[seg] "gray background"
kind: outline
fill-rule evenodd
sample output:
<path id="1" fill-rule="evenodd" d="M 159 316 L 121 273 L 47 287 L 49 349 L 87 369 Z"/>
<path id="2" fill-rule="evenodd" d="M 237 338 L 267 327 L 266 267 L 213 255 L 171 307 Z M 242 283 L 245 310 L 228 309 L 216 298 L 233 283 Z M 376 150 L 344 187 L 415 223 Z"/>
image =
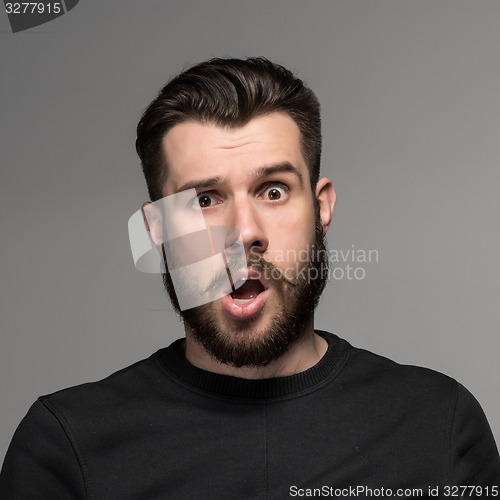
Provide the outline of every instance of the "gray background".
<path id="1" fill-rule="evenodd" d="M 328 240 L 331 249 L 377 249 L 380 262 L 365 265 L 365 280 L 336 280 L 328 286 L 317 315 L 317 326 L 334 331 L 352 343 L 406 363 L 426 366 L 454 376 L 473 392 L 482 404 L 498 442 L 500 438 L 500 404 L 498 400 L 499 251 L 500 65 L 500 2 L 496 0 L 408 0 L 248 1 L 82 0 L 75 9 L 53 22 L 16 35 L 10 33 L 6 14 L 0 12 L 1 94 L 1 164 L 0 202 L 1 234 L 0 461 L 20 419 L 37 396 L 102 377 L 155 351 L 183 334 L 182 327 L 166 301 L 159 277 L 140 274 L 132 265 L 127 232 L 127 219 L 148 197 L 134 148 L 134 130 L 139 116 L 165 81 L 186 66 L 210 57 L 264 55 L 296 71 L 316 91 L 322 104 L 324 127 L 323 173 L 333 179 L 339 198 Z"/>

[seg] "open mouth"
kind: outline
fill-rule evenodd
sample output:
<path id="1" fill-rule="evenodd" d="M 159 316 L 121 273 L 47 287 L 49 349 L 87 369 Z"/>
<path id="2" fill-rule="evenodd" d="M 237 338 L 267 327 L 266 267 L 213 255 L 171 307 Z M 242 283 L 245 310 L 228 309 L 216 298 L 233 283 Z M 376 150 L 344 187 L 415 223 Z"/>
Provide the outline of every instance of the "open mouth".
<path id="1" fill-rule="evenodd" d="M 233 300 L 238 304 L 245 304 L 253 300 L 261 293 L 265 290 L 265 288 L 258 278 L 249 278 L 247 279 L 238 281 L 235 285 L 235 290 L 230 294 Z M 240 281 L 244 281 L 243 285 Z"/>
<path id="2" fill-rule="evenodd" d="M 235 285 L 232 292 L 221 299 L 222 305 L 227 314 L 235 318 L 246 319 L 256 316 L 264 307 L 269 297 L 271 291 L 267 280 L 258 273 L 250 269 L 247 277 L 235 281 Z"/>

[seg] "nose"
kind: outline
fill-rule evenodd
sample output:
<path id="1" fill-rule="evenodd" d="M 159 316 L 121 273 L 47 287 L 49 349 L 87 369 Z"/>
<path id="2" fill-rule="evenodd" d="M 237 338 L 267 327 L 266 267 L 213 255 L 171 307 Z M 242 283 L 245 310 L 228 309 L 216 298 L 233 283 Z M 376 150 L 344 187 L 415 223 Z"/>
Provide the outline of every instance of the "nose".
<path id="1" fill-rule="evenodd" d="M 232 207 L 229 224 L 239 230 L 247 257 L 254 252 L 262 254 L 267 250 L 269 243 L 263 224 L 262 218 L 258 211 L 257 207 L 253 206 L 250 200 L 235 201 Z"/>

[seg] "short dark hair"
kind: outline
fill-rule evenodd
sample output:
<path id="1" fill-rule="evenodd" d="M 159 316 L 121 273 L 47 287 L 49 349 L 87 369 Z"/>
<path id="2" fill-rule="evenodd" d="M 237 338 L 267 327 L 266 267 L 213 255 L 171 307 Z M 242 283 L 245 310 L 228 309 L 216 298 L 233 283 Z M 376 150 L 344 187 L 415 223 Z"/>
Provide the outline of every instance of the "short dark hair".
<path id="1" fill-rule="evenodd" d="M 319 103 L 313 91 L 287 69 L 262 57 L 248 59 L 216 58 L 193 66 L 172 79 L 146 109 L 137 126 L 136 150 L 141 160 L 150 198 L 153 202 L 163 197 L 162 188 L 166 181 L 167 171 L 166 159 L 162 147 L 162 141 L 167 132 L 175 125 L 190 120 L 215 124 L 225 127 L 239 127 L 245 125 L 253 118 L 278 111 L 286 113 L 294 120 L 300 131 L 302 152 L 309 170 L 313 192 L 319 176 L 321 149 L 321 124 Z"/>

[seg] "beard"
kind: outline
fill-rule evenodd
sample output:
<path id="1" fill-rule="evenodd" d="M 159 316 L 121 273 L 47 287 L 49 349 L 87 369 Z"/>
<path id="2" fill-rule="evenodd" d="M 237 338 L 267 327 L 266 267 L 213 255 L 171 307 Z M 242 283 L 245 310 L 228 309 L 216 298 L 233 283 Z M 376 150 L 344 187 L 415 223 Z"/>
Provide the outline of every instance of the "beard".
<path id="1" fill-rule="evenodd" d="M 256 325 L 259 319 L 265 312 L 267 304 L 254 317 L 243 319 L 227 318 L 227 326 L 223 327 L 212 302 L 181 312 L 165 259 L 166 272 L 162 274 L 164 285 L 174 308 L 184 322 L 195 340 L 202 345 L 208 354 L 218 362 L 236 367 L 262 367 L 279 358 L 288 351 L 291 346 L 301 341 L 307 335 L 308 327 L 328 279 L 328 269 L 329 261 L 318 210 L 316 210 L 315 221 L 315 234 L 313 243 L 307 250 L 307 259 L 300 270 L 296 262 L 298 274 L 294 279 L 286 278 L 288 274 L 267 260 L 261 254 L 252 254 L 248 262 L 248 267 L 258 271 L 269 279 L 271 287 L 277 298 L 278 306 L 267 328 L 258 329 Z"/>

